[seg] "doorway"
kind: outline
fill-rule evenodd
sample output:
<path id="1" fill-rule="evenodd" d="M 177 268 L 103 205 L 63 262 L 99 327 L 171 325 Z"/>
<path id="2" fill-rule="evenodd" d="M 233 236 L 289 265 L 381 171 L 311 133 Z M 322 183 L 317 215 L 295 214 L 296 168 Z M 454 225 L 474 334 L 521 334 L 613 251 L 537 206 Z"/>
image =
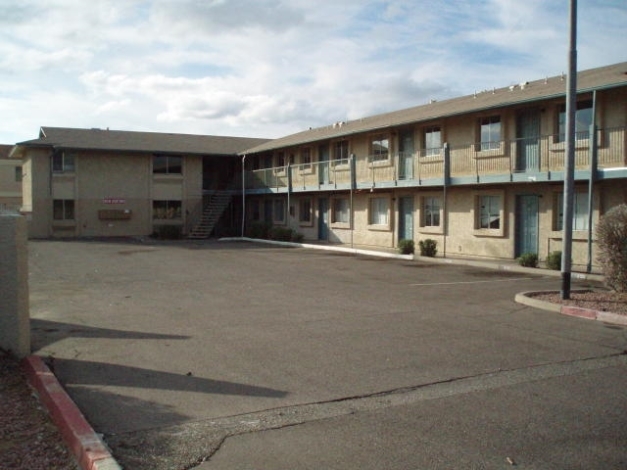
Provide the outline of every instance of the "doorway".
<path id="1" fill-rule="evenodd" d="M 414 212 L 414 202 L 413 197 L 409 196 L 407 197 L 399 197 L 399 204 L 398 208 L 399 212 L 398 239 L 399 241 L 403 239 L 413 240 Z"/>
<path id="2" fill-rule="evenodd" d="M 540 168 L 540 111 L 534 108 L 522 111 L 518 114 L 516 126 L 517 148 L 517 157 L 516 170 L 522 172 L 538 172 Z"/>
<path id="3" fill-rule="evenodd" d="M 328 231 L 329 217 L 328 210 L 329 202 L 328 198 L 319 198 L 318 201 L 318 240 L 328 240 Z"/>
<path id="4" fill-rule="evenodd" d="M 539 222 L 539 196 L 535 195 L 517 195 L 516 205 L 515 256 L 518 257 L 525 253 L 533 253 L 538 254 Z"/>

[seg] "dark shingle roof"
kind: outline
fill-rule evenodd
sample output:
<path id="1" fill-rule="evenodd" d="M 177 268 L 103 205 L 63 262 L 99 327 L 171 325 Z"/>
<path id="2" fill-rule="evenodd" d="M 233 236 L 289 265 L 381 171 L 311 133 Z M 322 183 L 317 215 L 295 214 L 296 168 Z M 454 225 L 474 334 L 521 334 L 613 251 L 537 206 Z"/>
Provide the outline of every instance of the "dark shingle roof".
<path id="1" fill-rule="evenodd" d="M 8 145 L 0 144 L 0 159 L 8 159 L 11 152 L 14 146 L 12 145 Z"/>
<path id="2" fill-rule="evenodd" d="M 321 140 L 344 137 L 349 135 L 413 123 L 424 122 L 456 115 L 504 107 L 510 105 L 566 96 L 566 76 L 557 76 L 519 84 L 514 86 L 485 91 L 471 95 L 441 101 L 397 111 L 372 116 L 319 128 L 312 129 L 273 140 L 249 149 L 244 153 L 249 154 L 316 142 Z M 578 93 L 627 85 L 627 62 L 579 72 L 577 78 Z"/>
<path id="3" fill-rule="evenodd" d="M 246 149 L 266 142 L 269 139 L 216 136 L 164 133 L 109 130 L 48 127 L 42 127 L 39 138 L 18 143 L 17 146 L 34 147 L 52 147 L 56 149 L 95 150 L 156 153 L 211 155 L 236 155 Z"/>

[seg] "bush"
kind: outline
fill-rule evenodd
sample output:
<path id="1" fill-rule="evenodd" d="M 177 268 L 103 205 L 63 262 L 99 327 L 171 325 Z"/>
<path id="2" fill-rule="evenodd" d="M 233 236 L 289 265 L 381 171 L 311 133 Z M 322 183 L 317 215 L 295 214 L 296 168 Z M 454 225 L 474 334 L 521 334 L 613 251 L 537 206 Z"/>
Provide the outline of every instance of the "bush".
<path id="1" fill-rule="evenodd" d="M 603 272 L 606 285 L 615 291 L 620 292 L 627 292 L 627 204 L 622 204 L 611 209 L 600 219 L 596 229 L 597 241 L 599 249 L 598 259 L 603 268 Z"/>
<path id="2" fill-rule="evenodd" d="M 562 252 L 560 251 L 554 251 L 549 253 L 546 259 L 546 263 L 547 267 L 548 268 L 552 270 L 561 270 L 561 266 Z"/>
<path id="3" fill-rule="evenodd" d="M 435 257 L 437 253 L 437 241 L 432 239 L 419 240 L 420 256 Z"/>
<path id="4" fill-rule="evenodd" d="M 293 230 L 289 228 L 285 227 L 273 226 L 275 227 L 271 227 L 268 236 L 269 240 L 281 241 L 285 241 L 287 242 L 292 241 L 292 236 Z"/>
<path id="5" fill-rule="evenodd" d="M 534 268 L 538 266 L 538 255 L 535 253 L 524 253 L 518 258 L 518 262 L 521 266 L 526 267 L 534 267 Z"/>
<path id="6" fill-rule="evenodd" d="M 264 239 L 268 239 L 270 230 L 272 226 L 268 223 L 264 222 L 254 222 L 247 226 L 246 233 L 247 237 L 252 238 Z"/>
<path id="7" fill-rule="evenodd" d="M 413 240 L 407 239 L 401 239 L 398 244 L 398 248 L 400 253 L 403 254 L 413 254 L 415 251 L 415 245 Z"/>

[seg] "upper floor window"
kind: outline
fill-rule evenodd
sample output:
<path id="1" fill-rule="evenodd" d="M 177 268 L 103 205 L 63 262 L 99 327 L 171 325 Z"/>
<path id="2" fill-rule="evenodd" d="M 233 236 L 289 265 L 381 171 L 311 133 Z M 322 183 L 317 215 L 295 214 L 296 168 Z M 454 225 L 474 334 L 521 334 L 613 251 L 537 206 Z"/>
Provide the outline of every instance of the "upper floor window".
<path id="1" fill-rule="evenodd" d="M 501 123 L 500 116 L 491 116 L 480 119 L 480 137 L 481 147 L 480 146 L 481 151 L 498 149 L 500 148 L 501 134 Z"/>
<path id="2" fill-rule="evenodd" d="M 349 158 L 348 151 L 349 146 L 348 145 L 348 140 L 343 140 L 337 141 L 333 144 L 333 158 L 335 161 L 342 160 L 346 160 Z"/>
<path id="3" fill-rule="evenodd" d="M 384 134 L 380 134 L 373 137 L 371 141 L 371 149 L 372 161 L 376 162 L 379 161 L 387 161 L 389 158 L 390 145 L 390 141 L 388 136 Z"/>
<path id="4" fill-rule="evenodd" d="M 53 199 L 53 220 L 75 220 L 75 209 L 74 200 L 66 199 Z"/>
<path id="5" fill-rule="evenodd" d="M 310 169 L 311 167 L 312 160 L 311 159 L 311 149 L 307 147 L 300 150 L 300 161 L 302 165 L 302 169 Z"/>
<path id="6" fill-rule="evenodd" d="M 153 174 L 182 174 L 182 163 L 183 159 L 179 156 L 161 155 L 153 155 Z"/>
<path id="7" fill-rule="evenodd" d="M 575 139 L 578 140 L 589 139 L 589 130 L 592 123 L 593 113 L 592 104 L 591 100 L 577 102 L 575 117 Z M 565 141 L 566 129 L 566 106 L 564 103 L 560 108 L 558 120 L 558 142 L 562 142 Z"/>
<path id="8" fill-rule="evenodd" d="M 283 167 L 286 165 L 286 161 L 284 152 L 279 152 L 277 155 L 277 167 Z"/>
<path id="9" fill-rule="evenodd" d="M 15 169 L 15 182 L 22 182 L 23 176 L 22 166 L 16 166 Z"/>
<path id="10" fill-rule="evenodd" d="M 442 145 L 441 136 L 441 130 L 440 126 L 432 126 L 425 128 L 424 133 L 424 142 L 423 142 L 425 151 L 424 154 L 426 156 L 435 156 L 440 155 Z"/>
<path id="11" fill-rule="evenodd" d="M 75 172 L 75 162 L 73 154 L 65 152 L 55 152 L 52 157 L 52 170 L 54 173 Z"/>

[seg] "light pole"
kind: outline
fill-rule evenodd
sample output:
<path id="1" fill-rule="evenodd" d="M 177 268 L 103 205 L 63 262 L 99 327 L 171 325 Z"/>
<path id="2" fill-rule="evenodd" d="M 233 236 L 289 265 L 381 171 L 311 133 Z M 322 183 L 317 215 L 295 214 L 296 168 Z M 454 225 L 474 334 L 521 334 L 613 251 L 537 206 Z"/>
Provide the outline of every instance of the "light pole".
<path id="1" fill-rule="evenodd" d="M 570 0 L 570 41 L 568 57 L 568 69 L 566 100 L 566 149 L 564 175 L 563 218 L 563 238 L 561 276 L 562 281 L 560 294 L 562 300 L 570 299 L 571 277 L 572 240 L 574 185 L 574 169 L 576 117 L 576 85 L 577 61 L 576 40 L 577 4 L 576 0 Z"/>

